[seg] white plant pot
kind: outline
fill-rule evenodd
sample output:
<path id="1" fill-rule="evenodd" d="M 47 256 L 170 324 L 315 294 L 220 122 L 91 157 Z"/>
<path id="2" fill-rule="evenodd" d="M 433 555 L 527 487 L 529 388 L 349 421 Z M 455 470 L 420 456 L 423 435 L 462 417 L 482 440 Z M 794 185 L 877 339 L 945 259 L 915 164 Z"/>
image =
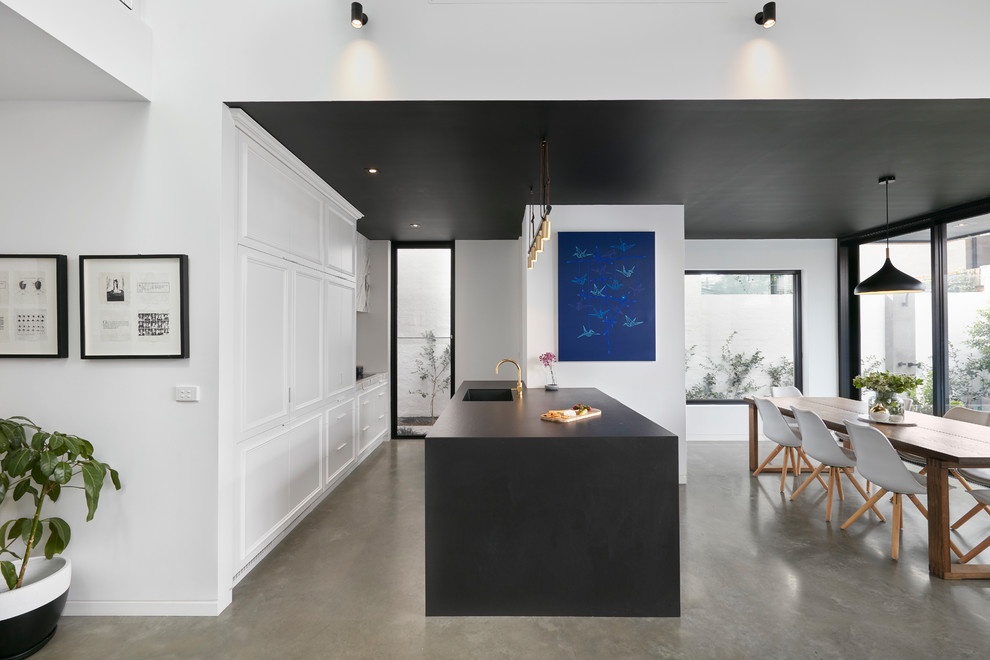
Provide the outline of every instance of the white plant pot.
<path id="1" fill-rule="evenodd" d="M 42 557 L 30 558 L 22 587 L 11 591 L 0 580 L 0 654 L 0 660 L 17 660 L 28 657 L 44 646 L 53 636 L 66 601 L 71 579 L 71 563 L 67 558 L 59 557 L 47 560 Z M 19 571 L 20 562 L 15 562 Z"/>

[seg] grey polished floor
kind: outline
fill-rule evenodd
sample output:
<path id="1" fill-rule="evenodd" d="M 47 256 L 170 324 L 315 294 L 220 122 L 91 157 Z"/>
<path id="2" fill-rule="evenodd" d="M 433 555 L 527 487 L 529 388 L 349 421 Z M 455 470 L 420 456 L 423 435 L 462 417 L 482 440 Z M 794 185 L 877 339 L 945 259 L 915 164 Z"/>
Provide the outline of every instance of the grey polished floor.
<path id="1" fill-rule="evenodd" d="M 779 492 L 779 476 L 751 477 L 747 472 L 745 443 L 690 443 L 688 449 L 690 484 L 682 489 L 682 616 L 678 619 L 536 618 L 424 618 L 423 441 L 395 441 L 381 448 L 236 587 L 232 606 L 217 618 L 63 618 L 56 638 L 34 658 L 140 659 L 450 658 L 959 658 L 985 654 L 990 644 L 990 581 L 958 583 L 928 577 L 925 520 L 908 504 L 900 562 L 890 560 L 890 525 L 865 516 L 844 533 L 838 526 L 859 504 L 851 487 L 830 526 L 824 522 L 824 493 L 820 487 L 810 488 L 793 503 Z M 964 544 L 990 532 L 990 516 L 964 526 Z M 969 497 L 957 489 L 953 494 L 953 515 L 969 506 Z M 990 550 L 979 559 L 990 562 Z"/>

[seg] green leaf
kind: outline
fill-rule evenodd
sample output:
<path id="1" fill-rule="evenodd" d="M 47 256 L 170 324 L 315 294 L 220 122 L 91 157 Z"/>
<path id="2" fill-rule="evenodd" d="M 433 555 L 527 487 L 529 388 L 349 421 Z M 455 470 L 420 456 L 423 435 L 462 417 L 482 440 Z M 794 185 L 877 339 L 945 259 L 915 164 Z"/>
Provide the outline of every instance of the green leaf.
<path id="1" fill-rule="evenodd" d="M 29 480 L 26 479 L 19 482 L 15 487 L 13 497 L 14 501 L 18 501 L 27 493 L 32 493 L 37 499 L 38 493 Z"/>
<path id="2" fill-rule="evenodd" d="M 55 502 L 57 501 L 61 491 L 61 486 L 59 483 L 55 483 L 48 489 L 48 495 L 51 501 Z"/>
<path id="3" fill-rule="evenodd" d="M 25 544 L 29 543 L 31 541 L 31 537 L 34 521 L 31 519 L 23 518 L 24 523 L 20 531 L 21 538 Z"/>
<path id="4" fill-rule="evenodd" d="M 4 523 L 0 528 L 0 545 L 7 537 L 7 532 L 8 528 L 12 526 L 16 521 L 12 519 Z M 15 538 L 16 534 L 12 534 L 9 538 L 11 539 Z"/>
<path id="5" fill-rule="evenodd" d="M 10 441 L 3 430 L 3 426 L 0 426 L 0 454 L 6 453 L 11 445 Z"/>
<path id="6" fill-rule="evenodd" d="M 82 447 L 77 438 L 63 434 L 59 434 L 69 454 L 73 457 L 80 454 Z"/>
<path id="7" fill-rule="evenodd" d="M 72 477 L 72 467 L 70 463 L 64 461 L 60 461 L 56 465 L 53 472 L 53 475 L 57 483 L 62 484 L 68 483 Z"/>
<path id="8" fill-rule="evenodd" d="M 104 475 L 105 470 L 102 465 L 96 462 L 87 462 L 82 465 L 82 473 L 88 510 L 87 521 L 92 520 L 98 505 L 100 491 L 103 485 Z"/>
<path id="9" fill-rule="evenodd" d="M 31 442 L 31 447 L 35 450 L 39 452 L 43 450 L 45 445 L 45 441 L 49 438 L 51 434 L 46 432 L 39 432 L 41 431 L 35 433 L 32 437 Z"/>
<path id="10" fill-rule="evenodd" d="M 49 451 L 42 451 L 39 456 L 38 465 L 39 471 L 44 475 L 45 479 L 52 475 L 57 464 L 59 463 L 58 456 Z"/>
<path id="11" fill-rule="evenodd" d="M 3 461 L 3 468 L 11 475 L 17 477 L 28 473 L 37 462 L 39 453 L 29 448 L 20 448 L 9 451 Z"/>
<path id="12" fill-rule="evenodd" d="M 0 570 L 7 585 L 9 590 L 13 590 L 17 582 L 17 574 L 12 562 L 8 561 L 0 561 Z"/>
<path id="13" fill-rule="evenodd" d="M 115 490 L 121 490 L 121 485 L 118 472 L 107 464 L 103 463 L 104 467 L 108 470 L 111 477 L 112 482 L 115 486 Z M 2 500 L 1 496 L 0 500 Z"/>
<path id="14" fill-rule="evenodd" d="M 59 554 L 64 551 L 70 540 L 71 532 L 69 525 L 63 520 L 59 518 L 51 518 L 46 521 L 49 527 L 49 537 L 44 549 L 46 559 L 51 559 L 54 555 Z"/>
<path id="15" fill-rule="evenodd" d="M 31 521 L 27 518 L 20 518 L 13 521 L 8 534 L 8 540 L 12 540 L 21 536 L 25 525 L 29 525 Z"/>
<path id="16" fill-rule="evenodd" d="M 23 427 L 18 423 L 12 420 L 16 418 L 9 420 L 0 420 L 0 432 L 8 441 L 10 446 L 17 447 L 22 447 L 25 443 L 25 436 Z"/>
<path id="17" fill-rule="evenodd" d="M 53 433 L 49 441 L 49 447 L 51 451 L 57 455 L 61 455 L 64 451 L 66 447 L 63 434 Z"/>
<path id="18" fill-rule="evenodd" d="M 9 487 L 8 479 L 6 474 L 0 474 L 0 505 L 4 500 Z"/>
<path id="19" fill-rule="evenodd" d="M 81 438 L 76 437 L 75 439 L 79 441 L 81 447 L 80 454 L 85 457 L 91 459 L 94 449 L 92 444 L 86 440 Z"/>

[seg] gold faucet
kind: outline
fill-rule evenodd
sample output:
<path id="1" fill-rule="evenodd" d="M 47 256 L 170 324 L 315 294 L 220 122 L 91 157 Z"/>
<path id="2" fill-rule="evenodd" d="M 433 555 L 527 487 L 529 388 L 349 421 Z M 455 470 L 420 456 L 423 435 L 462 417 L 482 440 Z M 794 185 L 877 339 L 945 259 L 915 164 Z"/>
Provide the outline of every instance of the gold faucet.
<path id="1" fill-rule="evenodd" d="M 495 374 L 498 375 L 499 368 L 502 364 L 506 362 L 510 362 L 514 364 L 517 368 L 517 381 L 515 389 L 517 392 L 520 399 L 523 395 L 523 389 L 521 381 L 521 369 L 518 363 L 511 359 L 502 359 L 496 366 L 495 370 Z"/>

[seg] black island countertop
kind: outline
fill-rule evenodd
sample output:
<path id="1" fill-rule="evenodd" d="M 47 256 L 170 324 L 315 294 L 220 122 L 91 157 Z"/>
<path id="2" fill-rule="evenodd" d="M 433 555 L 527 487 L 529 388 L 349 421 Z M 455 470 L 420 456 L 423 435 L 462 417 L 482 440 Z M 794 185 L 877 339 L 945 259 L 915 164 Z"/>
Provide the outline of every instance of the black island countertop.
<path id="1" fill-rule="evenodd" d="M 460 386 L 435 424 L 428 433 L 428 438 L 498 438 L 636 437 L 649 436 L 672 438 L 676 443 L 676 435 L 595 388 L 563 388 L 555 391 L 525 388 L 521 399 L 514 389 L 516 381 L 466 381 Z M 568 423 L 547 422 L 540 419 L 540 415 L 548 411 L 569 408 L 577 404 L 585 404 L 601 410 L 603 415 Z M 464 401 L 465 393 L 471 389 L 491 390 L 512 388 L 513 401 Z"/>
<path id="2" fill-rule="evenodd" d="M 467 390 L 506 390 L 515 386 L 514 381 L 470 381 L 463 383 L 426 437 L 426 613 L 430 616 L 679 616 L 679 578 L 678 442 L 675 435 L 595 388 L 565 388 L 555 392 L 525 388 L 521 400 L 513 390 L 511 401 L 464 401 Z M 603 415 L 568 423 L 542 422 L 541 413 L 570 407 L 582 403 L 601 410 Z"/>

